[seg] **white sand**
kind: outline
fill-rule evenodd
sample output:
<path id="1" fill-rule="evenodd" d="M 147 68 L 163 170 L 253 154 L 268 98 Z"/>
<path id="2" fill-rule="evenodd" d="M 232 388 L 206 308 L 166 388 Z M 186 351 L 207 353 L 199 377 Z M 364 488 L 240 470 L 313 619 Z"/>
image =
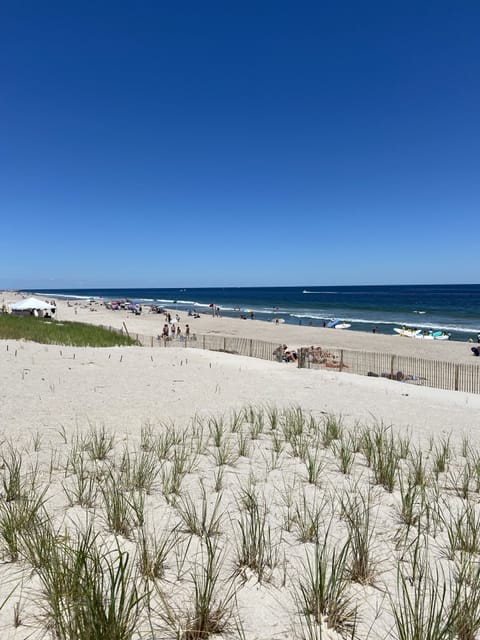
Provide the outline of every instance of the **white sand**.
<path id="1" fill-rule="evenodd" d="M 183 348 L 156 349 L 142 348 L 84 349 L 2 341 L 0 347 L 2 351 L 0 375 L 2 421 L 12 436 L 28 428 L 54 429 L 62 424 L 71 429 L 90 420 L 121 430 L 128 428 L 139 429 L 144 420 L 166 418 L 186 420 L 198 411 L 208 414 L 247 404 L 271 403 L 282 407 L 297 404 L 308 411 L 340 413 L 350 419 L 368 420 L 372 417 L 403 427 L 410 426 L 426 437 L 441 431 L 472 429 L 473 434 L 480 423 L 480 396 L 414 386 L 378 378 L 370 378 L 325 371 L 298 369 L 293 365 L 278 364 L 245 357 Z"/>
<path id="2" fill-rule="evenodd" d="M 183 333 L 188 322 L 192 333 L 237 336 L 287 344 L 291 347 L 310 346 L 334 347 L 370 351 L 384 352 L 400 355 L 413 355 L 417 357 L 454 362 L 477 363 L 471 352 L 471 346 L 468 342 L 415 340 L 394 335 L 373 334 L 366 332 L 347 330 L 340 330 L 294 325 L 270 323 L 258 320 L 245 320 L 223 317 L 217 318 L 207 313 L 196 319 L 188 316 L 186 312 L 173 310 L 171 315 L 179 314 L 181 319 L 180 323 Z M 145 306 L 145 313 L 139 316 L 124 310 L 112 311 L 106 308 L 101 302 L 73 301 L 68 304 L 63 300 L 58 300 L 57 316 L 59 320 L 72 320 L 110 326 L 120 329 L 125 324 L 129 332 L 155 336 L 161 333 L 164 322 L 164 314 L 148 313 Z M 21 299 L 22 295 L 12 292 L 0 292 L 0 304 Z"/>
<path id="3" fill-rule="evenodd" d="M 78 517 L 79 507 L 69 508 L 62 486 L 66 478 L 61 466 L 49 477 L 50 460 L 66 460 L 75 433 L 103 427 L 115 435 L 115 459 L 120 457 L 124 445 L 138 449 L 142 427 L 150 423 L 157 434 L 172 423 L 186 429 L 195 413 L 203 419 L 208 434 L 208 417 L 223 415 L 228 426 L 231 410 L 249 406 L 301 407 L 320 421 L 325 414 L 339 415 L 350 429 L 357 423 L 391 425 L 395 434 L 411 433 L 412 443 L 426 452 L 450 434 L 455 453 L 450 473 L 461 470 L 461 437 L 468 435 L 474 446 L 480 446 L 480 396 L 418 387 L 379 378 L 369 378 L 326 371 L 300 370 L 293 366 L 219 353 L 186 349 L 115 348 L 104 349 L 60 347 L 0 340 L 0 419 L 4 456 L 10 443 L 24 452 L 25 464 L 38 461 L 42 482 L 47 485 L 51 508 L 68 529 Z M 331 449 L 322 450 L 326 466 L 316 489 L 306 481 L 305 465 L 285 447 L 277 465 L 272 465 L 272 437 L 267 432 L 251 442 L 251 455 L 226 467 L 222 500 L 223 524 L 220 539 L 225 551 L 223 578 L 227 579 L 235 563 L 234 540 L 238 540 L 238 495 L 252 473 L 256 477 L 258 491 L 267 498 L 271 528 L 286 564 L 274 570 L 270 581 L 259 583 L 253 571 L 244 572 L 245 585 L 237 578 L 238 611 L 247 640 L 301 637 L 294 596 L 305 556 L 312 551 L 312 543 L 300 543 L 294 531 L 284 531 L 285 506 L 282 494 L 286 486 L 295 487 L 295 505 L 306 494 L 311 503 L 324 498 L 329 505 L 336 503 L 331 491 L 356 484 L 364 489 L 371 485 L 371 473 L 358 453 L 351 477 L 340 474 Z M 292 344 L 316 344 L 371 349 L 374 343 L 384 348 L 409 349 L 431 358 L 438 354 L 461 362 L 468 344 L 414 343 L 401 338 L 298 327 L 209 317 L 189 321 L 198 333 L 213 331 L 226 335 L 242 335 Z M 374 586 L 352 585 L 351 591 L 360 604 L 358 638 L 365 638 L 371 625 L 370 639 L 395 638 L 387 591 L 394 593 L 400 554 L 392 538 L 399 525 L 396 511 L 399 499 L 398 484 L 393 494 L 378 488 L 375 511 L 375 556 L 379 564 Z M 17 580 L 19 587 L 0 612 L 0 638 L 46 637 L 40 620 L 38 592 L 29 572 L 17 573 L 22 564 L 5 562 L 0 570 L 5 598 Z M 126 322 L 130 330 L 156 336 L 163 324 L 163 316 L 139 316 L 105 310 L 98 305 L 80 304 L 70 307 L 64 301 L 58 304 L 58 320 L 72 319 L 116 326 Z M 215 448 L 210 441 L 208 452 L 201 456 L 197 469 L 186 477 L 181 490 L 200 501 L 199 480 L 205 482 L 211 506 L 214 501 Z M 167 526 L 167 518 L 179 519 L 175 509 L 167 504 L 159 486 L 148 499 L 148 520 L 158 531 Z M 168 576 L 170 583 L 161 583 L 176 604 L 184 606 L 189 580 L 177 581 L 172 556 Z M 451 487 L 456 483 L 445 473 L 439 482 L 445 500 L 460 504 Z M 432 540 L 432 559 L 442 557 L 438 550 L 446 539 L 445 529 Z M 346 537 L 343 524 L 336 517 L 331 533 L 333 543 Z M 22 603 L 24 624 L 13 628 L 13 605 Z M 100 505 L 90 512 L 99 531 L 106 529 Z M 324 508 L 323 528 L 329 523 L 329 508 Z M 42 441 L 38 451 L 34 451 L 35 433 Z M 237 434 L 226 434 L 233 448 Z M 8 293 L 3 295 L 9 302 L 16 297 Z M 151 637 L 143 626 L 142 639 Z M 330 630 L 325 638 L 338 637 Z M 189 555 L 190 568 L 196 563 Z"/>

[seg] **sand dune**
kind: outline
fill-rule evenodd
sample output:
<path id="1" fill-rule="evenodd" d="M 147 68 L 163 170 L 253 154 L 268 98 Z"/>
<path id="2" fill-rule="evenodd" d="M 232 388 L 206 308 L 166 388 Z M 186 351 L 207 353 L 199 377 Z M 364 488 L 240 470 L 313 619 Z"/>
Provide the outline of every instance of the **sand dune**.
<path id="1" fill-rule="evenodd" d="M 46 491 L 44 509 L 60 549 L 67 533 L 71 550 L 78 532 L 92 523 L 100 550 L 111 549 L 115 536 L 121 552 L 128 552 L 131 570 L 141 571 L 142 531 L 171 541 L 158 577 L 130 576 L 128 584 L 149 592 L 149 608 L 144 600 L 135 620 L 133 638 L 174 638 L 175 625 L 184 638 L 194 638 L 194 585 L 202 586 L 207 565 L 216 577 L 214 599 L 224 616 L 217 615 L 219 638 L 399 638 L 394 612 L 406 611 L 403 587 L 412 598 L 428 597 L 433 584 L 448 586 L 439 617 L 447 624 L 458 624 L 463 596 L 472 611 L 479 611 L 472 591 L 479 581 L 477 565 L 468 562 L 480 553 L 478 497 L 480 485 L 480 396 L 417 387 L 393 381 L 314 370 L 226 354 L 186 349 L 116 348 L 104 349 L 61 347 L 0 340 L 0 414 L 2 434 L 2 495 L 0 515 L 0 541 L 3 557 L 0 603 L 10 595 L 0 612 L 1 638 L 45 638 L 51 618 L 42 586 L 42 563 L 34 571 L 25 533 L 18 533 L 18 560 L 7 532 L 6 517 L 29 496 Z M 308 573 L 315 560 L 316 539 L 319 553 L 325 548 L 327 573 L 346 542 L 344 567 L 337 581 L 336 602 L 346 602 L 355 615 L 333 625 L 334 615 L 327 606 L 316 622 L 305 603 Z M 295 344 L 328 343 L 329 332 L 309 333 L 309 328 L 277 327 L 251 321 L 206 318 L 198 320 L 198 331 L 252 331 L 252 336 Z M 84 305 L 72 308 L 61 302 L 58 317 L 108 324 L 125 322 L 145 334 L 162 325 L 163 318 L 129 315 Z M 123 523 L 117 530 L 109 499 L 115 490 L 128 499 Z M 438 347 L 454 359 L 467 345 L 421 345 L 424 350 Z M 357 565 L 357 541 L 365 534 L 364 571 Z M 341 334 L 336 339 L 376 341 L 384 336 Z M 13 494 L 12 469 L 21 457 L 18 495 Z M 391 337 L 395 345 L 412 348 L 408 341 Z M 386 459 L 394 451 L 390 482 Z M 264 528 L 253 546 L 254 525 Z M 447 622 L 451 602 L 456 614 Z"/>

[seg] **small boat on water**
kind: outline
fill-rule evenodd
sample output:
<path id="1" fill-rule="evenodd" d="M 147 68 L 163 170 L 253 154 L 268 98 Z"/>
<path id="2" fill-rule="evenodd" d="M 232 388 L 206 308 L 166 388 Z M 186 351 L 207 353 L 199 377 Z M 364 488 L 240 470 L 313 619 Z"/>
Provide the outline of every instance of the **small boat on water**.
<path id="1" fill-rule="evenodd" d="M 343 320 L 338 319 L 334 319 L 327 323 L 327 328 L 343 329 L 347 329 L 351 327 L 351 324 L 348 323 Z"/>
<path id="2" fill-rule="evenodd" d="M 394 332 L 401 336 L 406 337 L 417 339 L 434 340 L 447 340 L 450 338 L 450 334 L 440 330 L 434 331 L 423 331 L 420 329 L 401 327 L 403 328 L 394 328 Z"/>

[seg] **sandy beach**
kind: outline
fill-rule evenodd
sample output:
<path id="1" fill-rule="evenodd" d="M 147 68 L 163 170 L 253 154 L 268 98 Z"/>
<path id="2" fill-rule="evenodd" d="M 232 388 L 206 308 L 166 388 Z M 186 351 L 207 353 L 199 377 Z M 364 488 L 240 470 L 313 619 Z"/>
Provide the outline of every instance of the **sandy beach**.
<path id="1" fill-rule="evenodd" d="M 185 324 L 189 324 L 192 333 L 238 336 L 287 345 L 292 348 L 311 345 L 380 352 L 460 363 L 476 363 L 470 349 L 472 345 L 468 342 L 446 341 L 427 341 L 402 338 L 397 335 L 372 334 L 367 332 L 321 328 L 300 325 L 278 324 L 255 320 L 244 320 L 227 317 L 214 317 L 211 313 L 201 314 L 199 318 L 188 317 L 186 312 L 172 309 L 172 317 L 179 314 L 181 330 L 185 333 Z M 61 299 L 57 301 L 57 320 L 76 321 L 110 326 L 120 330 L 125 325 L 131 334 L 137 333 L 152 336 L 160 334 L 165 321 L 163 314 L 149 313 L 146 306 L 142 315 L 135 315 L 131 312 L 123 310 L 112 311 L 99 301 L 77 300 L 68 302 Z M 17 301 L 27 296 L 14 292 L 0 292 L 0 304 Z"/>
<path id="2" fill-rule="evenodd" d="M 304 2 L 170 2 L 50 3 L 12 1 L 1 4 L 2 99 L 0 315 L 0 640 L 480 640 L 480 272 L 477 263 L 479 98 L 480 2 Z"/>
<path id="3" fill-rule="evenodd" d="M 480 485 L 480 396 L 418 387 L 379 378 L 369 378 L 326 371 L 302 370 L 290 365 L 207 351 L 129 347 L 103 349 L 66 347 L 0 340 L 0 416 L 2 428 L 3 489 L 0 534 L 2 549 L 0 612 L 1 637 L 17 639 L 54 637 L 47 629 L 45 596 L 39 571 L 33 573 L 20 536 L 18 560 L 5 534 L 5 515 L 16 502 L 7 498 L 14 451 L 21 456 L 21 483 L 45 494 L 45 506 L 55 531 L 73 533 L 90 521 L 103 545 L 111 545 L 114 534 L 138 571 L 141 530 L 157 537 L 172 535 L 162 574 L 147 580 L 136 575 L 139 588 L 149 588 L 150 607 L 139 612 L 134 638 L 191 638 L 186 613 L 194 608 L 194 594 L 212 546 L 218 573 L 214 601 L 225 610 L 225 624 L 215 637 L 255 640 L 301 638 L 399 638 L 394 607 L 406 608 L 399 585 L 406 584 L 411 597 L 428 597 L 432 583 L 450 585 L 441 616 L 447 616 L 449 602 L 460 610 L 461 586 L 469 598 L 471 586 L 459 585 L 459 565 L 480 552 L 473 542 L 467 551 L 452 534 L 457 518 L 471 510 L 474 525 L 462 534 L 469 540 L 479 528 L 478 500 Z M 182 330 L 188 321 L 192 332 L 251 337 L 295 346 L 314 345 L 394 352 L 457 362 L 472 362 L 468 343 L 430 343 L 385 336 L 203 316 L 196 320 L 180 312 Z M 344 596 L 356 612 L 349 625 L 334 627 L 328 607 L 317 620 L 302 598 L 316 546 L 328 537 L 328 574 L 334 548 L 346 548 Z M 154 336 L 161 332 L 164 315 L 111 312 L 98 303 L 57 301 L 57 319 L 102 324 Z M 143 520 L 135 510 L 121 532 L 114 531 L 105 490 L 113 476 L 132 504 L 141 492 L 144 500 Z M 149 484 L 135 486 L 125 480 L 126 451 L 133 466 L 144 456 L 155 468 Z M 252 535 L 253 512 L 264 522 L 263 556 L 245 557 L 245 535 Z M 355 530 L 365 533 L 370 563 L 364 576 L 355 571 Z M 396 450 L 394 482 L 390 487 L 378 468 L 378 456 Z M 88 476 L 95 485 L 89 500 L 80 500 L 78 481 Z M 177 490 L 170 475 L 180 455 L 186 460 Z M 370 460 L 367 434 L 375 434 L 383 443 Z M 101 459 L 96 453 L 101 435 L 110 443 Z M 412 490 L 412 512 L 407 516 L 406 486 Z M 192 510 L 200 522 L 204 506 L 203 526 L 193 531 Z M 0 298 L 10 303 L 20 296 L 4 291 Z M 365 519 L 356 523 L 349 517 L 354 512 Z M 414 556 L 415 543 L 422 552 Z"/>

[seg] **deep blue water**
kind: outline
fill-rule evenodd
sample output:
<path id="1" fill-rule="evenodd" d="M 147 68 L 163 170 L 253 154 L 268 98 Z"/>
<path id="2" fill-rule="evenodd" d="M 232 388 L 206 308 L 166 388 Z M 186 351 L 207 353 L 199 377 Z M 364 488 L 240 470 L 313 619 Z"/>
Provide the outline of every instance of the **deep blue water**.
<path id="1" fill-rule="evenodd" d="M 352 323 L 351 330 L 371 331 L 376 325 L 378 332 L 392 334 L 394 327 L 403 325 L 425 329 L 441 329 L 451 333 L 451 339 L 466 340 L 480 332 L 480 285 L 423 285 L 326 287 L 310 285 L 302 287 L 185 288 L 147 289 L 91 289 L 31 290 L 32 293 L 75 298 L 129 299 L 147 304 L 157 304 L 180 309 L 194 309 L 201 313 L 211 313 L 209 305 L 213 303 L 221 309 L 221 314 L 235 317 L 253 311 L 256 319 L 270 321 L 276 317 L 284 319 L 285 323 L 321 326 L 325 320 L 338 317 Z"/>

